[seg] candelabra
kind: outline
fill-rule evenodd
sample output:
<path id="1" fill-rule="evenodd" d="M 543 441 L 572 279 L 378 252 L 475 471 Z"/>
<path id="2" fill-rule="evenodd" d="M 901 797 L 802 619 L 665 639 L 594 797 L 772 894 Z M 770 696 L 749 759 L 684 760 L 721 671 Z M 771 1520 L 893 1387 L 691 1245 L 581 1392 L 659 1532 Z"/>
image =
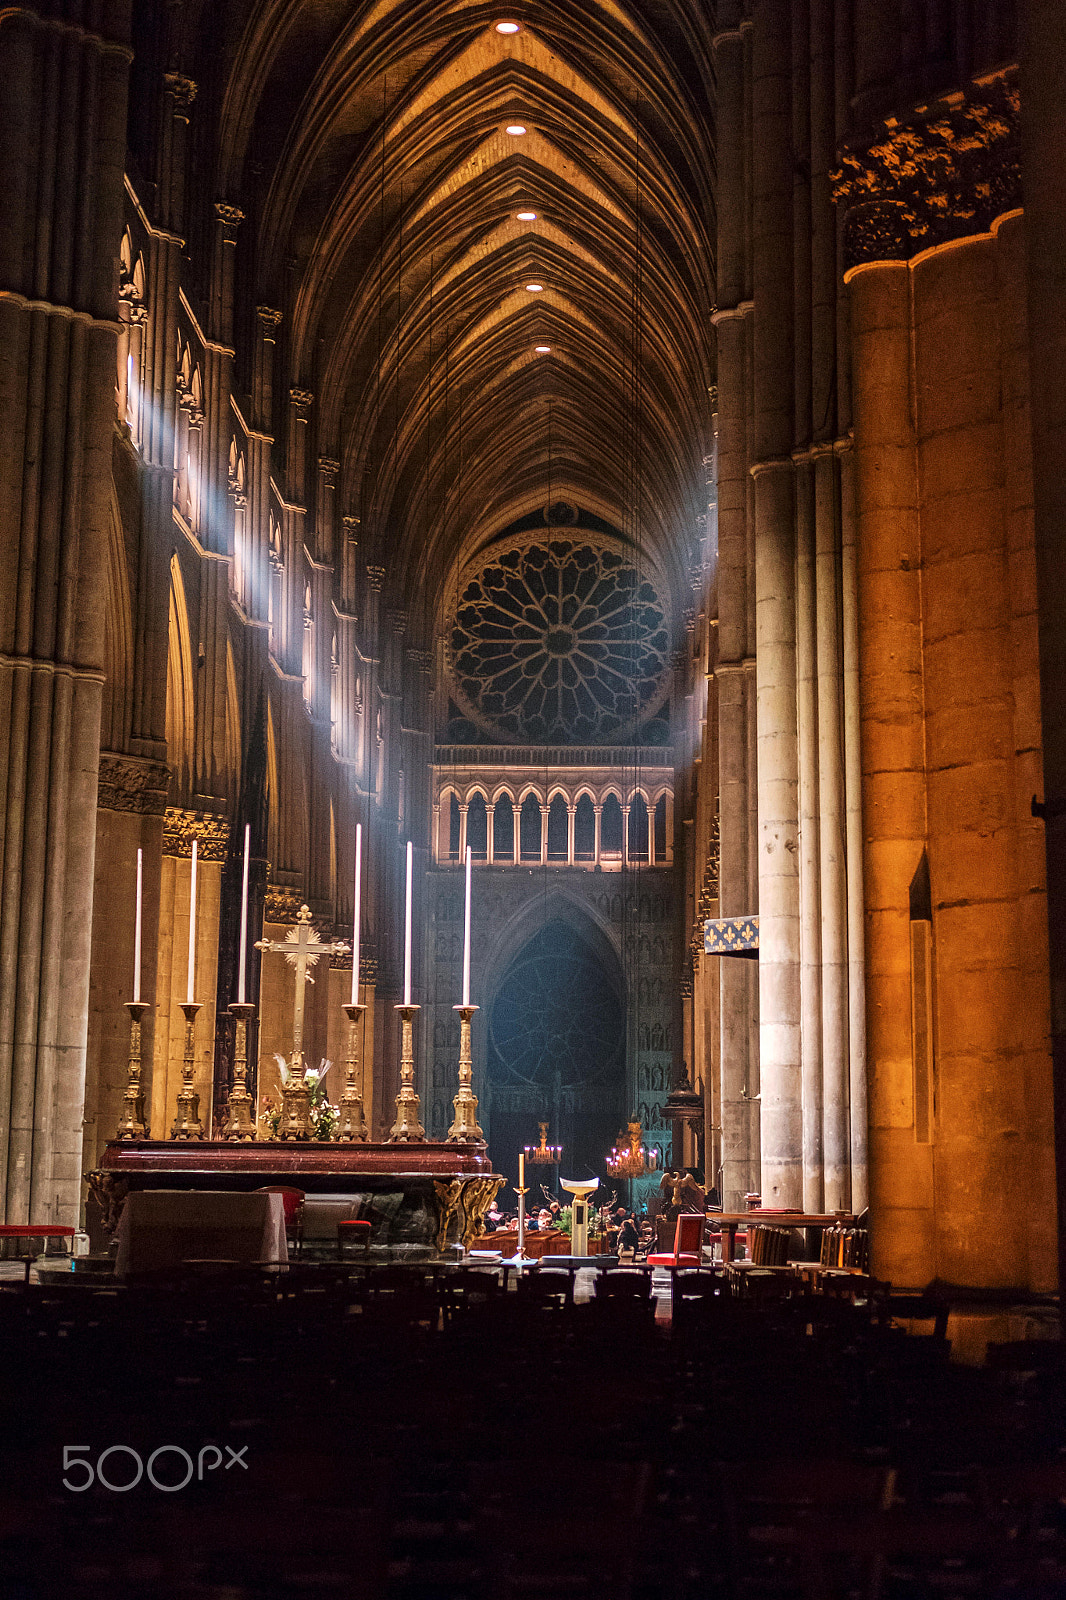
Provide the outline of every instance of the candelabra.
<path id="1" fill-rule="evenodd" d="M 406 1004 L 394 1007 L 400 1015 L 402 1025 L 400 1091 L 396 1098 L 397 1114 L 390 1135 L 390 1142 L 425 1142 L 426 1134 L 420 1120 L 420 1099 L 414 1087 L 413 1021 L 420 1007 L 415 1005 Z"/>
<path id="2" fill-rule="evenodd" d="M 306 1066 L 302 1050 L 295 1049 L 286 1068 L 281 1086 L 282 1104 L 277 1136 L 280 1141 L 295 1141 L 309 1139 L 311 1135 L 310 1106 L 310 1090 L 306 1080 Z"/>
<path id="3" fill-rule="evenodd" d="M 548 1122 L 539 1122 L 539 1143 L 535 1146 L 525 1146 L 525 1155 L 527 1163 L 538 1165 L 557 1165 L 561 1162 L 562 1146 L 549 1146 L 547 1142 Z"/>
<path id="4" fill-rule="evenodd" d="M 247 1039 L 249 1025 L 255 1014 L 255 1008 L 252 1004 L 237 1002 L 230 1005 L 229 1010 L 235 1021 L 235 1040 L 233 1084 L 228 1097 L 228 1120 L 224 1138 L 230 1142 L 250 1142 L 256 1139 L 254 1103 L 247 1087 Z"/>
<path id="5" fill-rule="evenodd" d="M 123 1099 L 123 1114 L 116 1136 L 119 1140 L 129 1141 L 147 1139 L 148 1131 L 144 1118 L 144 1096 L 141 1080 L 141 1029 L 143 1016 L 149 1008 L 147 1003 L 139 1001 L 126 1002 L 126 1008 L 130 1015 L 130 1037 L 127 1084 Z"/>
<path id="6" fill-rule="evenodd" d="M 484 1134 L 477 1120 L 478 1101 L 472 1090 L 472 1061 L 471 1028 L 472 1017 L 478 1007 L 470 1005 L 460 1005 L 452 1008 L 458 1012 L 460 1021 L 459 1090 L 453 1101 L 455 1115 L 448 1132 L 446 1142 L 470 1143 L 484 1141 Z"/>
<path id="7" fill-rule="evenodd" d="M 641 1177 L 658 1166 L 655 1150 L 647 1151 L 641 1141 L 642 1129 L 639 1121 L 629 1121 L 627 1135 L 619 1133 L 619 1141 L 606 1158 L 605 1165 L 610 1176 L 618 1179 L 629 1180 Z"/>
<path id="8" fill-rule="evenodd" d="M 170 1137 L 174 1139 L 201 1140 L 205 1137 L 199 1110 L 199 1095 L 193 1087 L 194 1073 L 195 1022 L 202 1004 L 193 1001 L 181 1002 L 181 1008 L 185 1018 L 185 1034 L 182 1073 L 182 1086 L 177 1098 L 177 1110 Z"/>
<path id="9" fill-rule="evenodd" d="M 361 1075 L 360 1026 L 366 1010 L 366 1005 L 353 1003 L 342 1006 L 348 1021 L 348 1031 L 345 1088 L 340 1098 L 337 1139 L 342 1142 L 366 1142 L 368 1134 L 364 1113 Z"/>

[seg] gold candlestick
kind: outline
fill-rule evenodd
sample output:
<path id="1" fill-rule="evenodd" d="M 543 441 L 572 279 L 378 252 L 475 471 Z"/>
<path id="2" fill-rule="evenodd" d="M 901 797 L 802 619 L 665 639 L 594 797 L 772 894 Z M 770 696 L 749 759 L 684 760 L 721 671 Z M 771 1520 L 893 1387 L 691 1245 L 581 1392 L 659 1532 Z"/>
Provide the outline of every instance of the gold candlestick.
<path id="1" fill-rule="evenodd" d="M 277 1136 L 280 1141 L 303 1140 L 311 1138 L 310 1105 L 310 1091 L 305 1078 L 306 1066 L 302 1050 L 296 1050 L 290 1058 L 288 1081 L 283 1084 L 281 1117 Z"/>
<path id="2" fill-rule="evenodd" d="M 182 1086 L 177 1099 L 177 1111 L 170 1135 L 171 1139 L 204 1139 L 204 1132 L 199 1111 L 199 1095 L 193 1087 L 194 1075 L 194 1051 L 196 1018 L 201 1006 L 198 1002 L 189 1001 L 180 1003 L 185 1019 L 185 1035 L 182 1071 Z"/>
<path id="3" fill-rule="evenodd" d="M 133 1001 L 125 1004 L 130 1016 L 130 1037 L 127 1084 L 123 1099 L 123 1113 L 116 1136 L 120 1140 L 142 1140 L 149 1136 L 144 1117 L 144 1095 L 141 1083 L 141 1028 L 143 1016 L 149 1008 L 148 1002 Z"/>
<path id="4" fill-rule="evenodd" d="M 472 1065 L 471 1020 L 478 1007 L 470 1005 L 460 1005 L 452 1008 L 458 1012 L 460 1020 L 459 1090 L 453 1101 L 455 1115 L 446 1137 L 446 1142 L 480 1142 L 484 1140 L 484 1134 L 477 1120 L 478 1101 L 472 1090 Z"/>
<path id="5" fill-rule="evenodd" d="M 359 1032 L 366 1005 L 350 1003 L 342 1006 L 348 1021 L 348 1032 L 345 1088 L 340 1098 L 337 1140 L 343 1142 L 367 1142 L 368 1134 L 364 1114 L 362 1089 Z"/>
<path id="6" fill-rule="evenodd" d="M 249 1025 L 255 1015 L 255 1006 L 248 1003 L 233 1003 L 228 1008 L 235 1021 L 235 1040 L 233 1084 L 227 1100 L 228 1120 L 224 1137 L 227 1142 L 250 1142 L 256 1139 L 254 1103 L 247 1087 L 247 1036 Z"/>
<path id="7" fill-rule="evenodd" d="M 425 1142 L 426 1135 L 419 1116 L 420 1100 L 414 1088 L 413 1022 L 415 1015 L 420 1009 L 419 1005 L 402 1005 L 394 1007 L 400 1014 L 402 1026 L 401 1061 L 401 1090 L 396 1098 L 397 1116 L 390 1134 L 390 1142 Z"/>

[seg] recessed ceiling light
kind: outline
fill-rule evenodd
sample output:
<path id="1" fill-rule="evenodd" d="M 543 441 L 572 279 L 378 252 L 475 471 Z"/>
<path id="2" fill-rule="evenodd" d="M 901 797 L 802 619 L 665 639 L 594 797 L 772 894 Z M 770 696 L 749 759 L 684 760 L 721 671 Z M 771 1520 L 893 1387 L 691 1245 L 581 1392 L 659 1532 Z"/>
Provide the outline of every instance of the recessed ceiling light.
<path id="1" fill-rule="evenodd" d="M 537 282 L 530 282 L 525 285 L 526 292 L 541 292 L 544 286 Z"/>
<path id="2" fill-rule="evenodd" d="M 540 345 L 535 347 L 535 353 L 540 354 L 544 354 L 551 353 L 551 346 Z"/>
<path id="3" fill-rule="evenodd" d="M 525 210 L 527 211 L 520 211 L 516 213 L 516 219 L 525 222 L 529 222 L 537 220 L 538 214 L 534 211 Z"/>
<path id="4" fill-rule="evenodd" d="M 508 135 L 515 136 L 522 136 L 527 133 L 527 129 L 525 125 L 518 123 L 513 123 L 506 126 L 505 131 Z"/>
<path id="5" fill-rule="evenodd" d="M 514 35 L 520 32 L 520 24 L 512 20 L 504 20 L 495 23 L 495 31 L 502 35 Z"/>

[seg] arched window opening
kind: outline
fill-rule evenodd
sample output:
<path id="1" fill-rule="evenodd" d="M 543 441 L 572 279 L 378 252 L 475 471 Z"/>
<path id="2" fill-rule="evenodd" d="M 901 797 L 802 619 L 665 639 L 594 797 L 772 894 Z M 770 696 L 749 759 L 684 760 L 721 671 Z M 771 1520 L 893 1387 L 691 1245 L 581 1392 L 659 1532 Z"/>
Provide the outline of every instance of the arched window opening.
<path id="1" fill-rule="evenodd" d="M 460 811 L 457 796 L 453 793 L 448 796 L 447 803 L 449 808 L 448 827 L 448 836 L 449 840 L 448 851 L 449 859 L 455 861 L 459 860 L 460 840 Z"/>
<path id="2" fill-rule="evenodd" d="M 633 796 L 630 806 L 628 821 L 628 855 L 631 860 L 647 860 L 649 835 L 647 806 L 643 796 L 639 793 Z"/>
<path id="3" fill-rule="evenodd" d="M 568 858 L 568 810 L 566 802 L 558 793 L 552 800 L 549 807 L 547 848 L 549 860 L 565 862 Z"/>
<path id="4" fill-rule="evenodd" d="M 662 795 L 655 805 L 654 818 L 655 857 L 657 862 L 665 862 L 667 853 L 667 807 L 666 796 Z"/>
<path id="5" fill-rule="evenodd" d="M 593 861 L 595 857 L 595 814 L 593 802 L 586 793 L 578 799 L 575 815 L 575 859 L 579 861 Z"/>
<path id="6" fill-rule="evenodd" d="M 520 859 L 524 861 L 539 861 L 541 853 L 541 817 L 540 802 L 536 794 L 528 794 L 523 802 L 520 817 Z"/>
<path id="7" fill-rule="evenodd" d="M 601 860 L 621 860 L 622 852 L 622 834 L 623 822 L 620 802 L 616 796 L 612 794 L 607 796 L 603 805 L 601 823 Z"/>
<path id="8" fill-rule="evenodd" d="M 480 793 L 476 793 L 469 799 L 467 815 L 467 843 L 470 848 L 473 860 L 482 861 L 487 860 L 487 812 L 485 799 Z"/>
<path id="9" fill-rule="evenodd" d="M 494 809 L 493 857 L 495 861 L 514 861 L 514 820 L 511 795 L 504 794 L 496 801 Z"/>

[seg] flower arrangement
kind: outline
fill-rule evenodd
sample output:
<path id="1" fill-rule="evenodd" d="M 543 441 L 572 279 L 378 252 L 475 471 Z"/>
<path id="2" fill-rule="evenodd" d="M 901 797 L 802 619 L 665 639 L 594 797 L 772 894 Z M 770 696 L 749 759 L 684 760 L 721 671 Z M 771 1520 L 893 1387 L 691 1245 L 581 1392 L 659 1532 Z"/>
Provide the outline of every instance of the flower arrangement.
<path id="1" fill-rule="evenodd" d="M 309 1114 L 312 1140 L 324 1142 L 331 1140 L 339 1119 L 338 1109 L 329 1102 L 324 1086 L 324 1080 L 332 1064 L 329 1060 L 323 1060 L 317 1068 L 305 1068 L 304 1078 L 309 1094 Z M 282 1103 L 266 1096 L 260 1111 L 260 1123 L 269 1138 L 278 1139 L 283 1109 Z M 285 1059 L 280 1055 L 275 1055 L 283 1088 L 290 1082 L 291 1072 Z"/>

